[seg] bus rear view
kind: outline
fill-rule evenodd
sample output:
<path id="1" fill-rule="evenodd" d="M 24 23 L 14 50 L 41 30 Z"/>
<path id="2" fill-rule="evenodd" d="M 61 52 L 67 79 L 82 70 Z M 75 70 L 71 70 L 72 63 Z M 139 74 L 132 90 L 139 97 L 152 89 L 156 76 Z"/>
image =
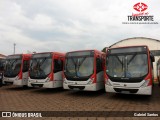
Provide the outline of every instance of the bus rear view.
<path id="1" fill-rule="evenodd" d="M 101 52 L 96 50 L 82 50 L 84 51 L 79 51 L 69 52 L 66 54 L 64 72 L 64 76 L 65 76 L 63 84 L 64 89 L 82 90 L 87 91 L 96 91 L 104 88 L 104 78 L 103 61 L 105 57 L 103 55 L 105 54 Z"/>
<path id="2" fill-rule="evenodd" d="M 154 57 L 151 55 L 149 50 L 147 46 L 130 46 L 128 47 L 112 48 L 107 50 L 106 61 L 106 67 L 105 82 L 105 86 L 106 92 L 112 92 L 130 94 L 134 94 L 151 95 L 152 93 L 153 74 L 152 76 L 153 65 L 152 62 L 154 62 Z"/>

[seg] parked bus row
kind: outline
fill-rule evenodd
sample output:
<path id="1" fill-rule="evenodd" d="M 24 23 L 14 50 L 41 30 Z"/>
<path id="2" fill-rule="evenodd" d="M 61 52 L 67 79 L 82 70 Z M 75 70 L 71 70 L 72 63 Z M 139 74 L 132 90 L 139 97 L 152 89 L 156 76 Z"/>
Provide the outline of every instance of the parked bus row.
<path id="1" fill-rule="evenodd" d="M 154 56 L 150 52 L 147 46 L 127 46 L 129 47 L 111 48 L 107 49 L 105 53 L 101 52 L 97 50 L 86 50 L 67 52 L 66 54 L 57 52 L 52 52 L 29 54 L 24 54 L 10 55 L 6 57 L 3 82 L 6 83 L 11 83 L 15 85 L 34 87 L 55 88 L 62 87 L 65 89 L 77 90 L 92 91 L 96 91 L 105 88 L 106 92 L 108 92 L 134 94 L 150 95 L 152 94 L 153 78 L 153 68 Z"/>

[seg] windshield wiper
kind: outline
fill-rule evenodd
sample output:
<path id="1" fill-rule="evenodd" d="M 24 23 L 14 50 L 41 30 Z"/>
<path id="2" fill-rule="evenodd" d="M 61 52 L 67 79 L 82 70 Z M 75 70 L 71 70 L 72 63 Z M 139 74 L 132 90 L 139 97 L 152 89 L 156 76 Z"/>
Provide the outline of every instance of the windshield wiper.
<path id="1" fill-rule="evenodd" d="M 82 62 L 78 62 L 78 66 L 77 64 L 78 68 L 78 72 L 80 67 L 87 57 L 82 57 L 84 58 L 80 61 Z"/>
<path id="2" fill-rule="evenodd" d="M 46 58 L 46 57 L 43 59 L 42 59 L 41 63 L 40 60 L 36 59 L 33 59 L 30 66 L 30 71 L 32 71 L 35 75 L 36 76 L 42 76 L 43 72 L 44 73 L 42 69 L 40 68 L 43 63 L 45 62 Z M 33 67 L 37 68 L 35 69 L 33 69 Z M 34 63 L 36 65 L 33 66 Z"/>
<path id="3" fill-rule="evenodd" d="M 14 60 L 12 63 L 11 60 L 8 60 L 9 63 L 7 68 L 8 68 L 8 71 L 11 71 L 12 68 L 14 63 L 17 61 L 17 59 Z M 10 67 L 8 68 L 8 67 Z M 9 68 L 10 68 L 10 69 Z"/>
<path id="4" fill-rule="evenodd" d="M 76 73 L 76 63 L 73 57 L 66 57 L 66 64 L 65 64 L 65 69 L 66 71 L 63 71 L 70 76 L 70 74 L 74 74 L 72 72 L 69 71 L 72 70 L 72 67 L 74 67 L 74 73 Z M 70 63 L 70 65 L 68 66 L 69 63 Z M 71 64 L 71 63 L 73 63 Z M 72 65 L 72 64 L 74 64 Z"/>
<path id="5" fill-rule="evenodd" d="M 75 72 L 77 73 L 77 68 L 76 70 L 77 66 L 77 61 L 76 63 L 72 57 L 71 58 L 71 59 L 74 65 Z"/>
<path id="6" fill-rule="evenodd" d="M 133 59 L 134 59 L 137 54 L 136 52 L 132 57 L 127 63 L 128 66 Z"/>
<path id="7" fill-rule="evenodd" d="M 75 58 L 71 57 L 68 58 L 66 64 L 66 70 L 68 70 L 67 66 L 68 64 L 68 59 L 70 58 L 74 66 L 75 71 L 76 75 L 75 73 L 76 77 L 79 77 L 78 72 L 80 67 L 83 63 L 87 57 L 88 56 L 86 56 L 82 58 L 81 56 L 82 60 L 79 60 L 79 58 Z"/>
<path id="8" fill-rule="evenodd" d="M 40 64 L 40 67 L 46 60 L 46 56 Z"/>
<path id="9" fill-rule="evenodd" d="M 122 62 L 116 54 L 115 56 L 119 62 L 122 66 L 122 71 L 124 68 L 124 58 L 122 56 Z"/>
<path id="10" fill-rule="evenodd" d="M 16 58 L 12 63 L 11 60 L 8 60 L 9 64 L 11 64 L 11 67 L 17 60 Z"/>
<path id="11" fill-rule="evenodd" d="M 78 72 L 80 68 L 80 67 L 86 59 L 88 56 L 87 56 L 83 57 L 83 59 L 79 62 L 78 63 L 77 67 L 78 65 L 77 69 L 76 74 L 79 78 Z"/>
<path id="12" fill-rule="evenodd" d="M 40 62 L 38 62 L 39 72 L 40 76 L 44 76 L 45 75 L 44 70 L 40 69 L 41 65 L 46 61 L 46 57 Z"/>
<path id="13" fill-rule="evenodd" d="M 32 72 L 33 68 L 31 67 L 35 67 L 33 65 L 33 63 L 37 64 L 37 59 L 34 59 L 32 60 L 31 61 L 30 69 Z M 34 63 L 34 61 L 35 61 L 35 62 Z"/>

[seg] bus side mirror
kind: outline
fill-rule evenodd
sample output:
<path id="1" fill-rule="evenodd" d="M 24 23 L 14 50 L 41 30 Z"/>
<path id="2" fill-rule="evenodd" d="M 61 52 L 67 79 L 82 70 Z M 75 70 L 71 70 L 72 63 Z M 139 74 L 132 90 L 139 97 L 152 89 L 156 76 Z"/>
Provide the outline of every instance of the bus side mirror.
<path id="1" fill-rule="evenodd" d="M 155 62 L 155 57 L 151 54 L 150 53 L 151 62 Z"/>

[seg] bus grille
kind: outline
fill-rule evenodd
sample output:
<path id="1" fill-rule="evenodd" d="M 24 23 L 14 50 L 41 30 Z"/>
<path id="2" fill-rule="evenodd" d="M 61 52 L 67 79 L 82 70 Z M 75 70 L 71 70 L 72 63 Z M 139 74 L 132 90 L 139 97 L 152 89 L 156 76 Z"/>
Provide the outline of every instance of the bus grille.
<path id="1" fill-rule="evenodd" d="M 137 93 L 138 91 L 138 89 L 127 89 L 119 88 L 115 88 L 113 89 L 117 92 L 127 91 L 131 93 Z"/>
<path id="2" fill-rule="evenodd" d="M 43 87 L 43 84 L 30 84 L 34 87 Z"/>
<path id="3" fill-rule="evenodd" d="M 86 87 L 84 86 L 69 86 L 71 85 L 67 86 L 71 89 L 77 88 L 81 90 L 82 90 Z"/>

